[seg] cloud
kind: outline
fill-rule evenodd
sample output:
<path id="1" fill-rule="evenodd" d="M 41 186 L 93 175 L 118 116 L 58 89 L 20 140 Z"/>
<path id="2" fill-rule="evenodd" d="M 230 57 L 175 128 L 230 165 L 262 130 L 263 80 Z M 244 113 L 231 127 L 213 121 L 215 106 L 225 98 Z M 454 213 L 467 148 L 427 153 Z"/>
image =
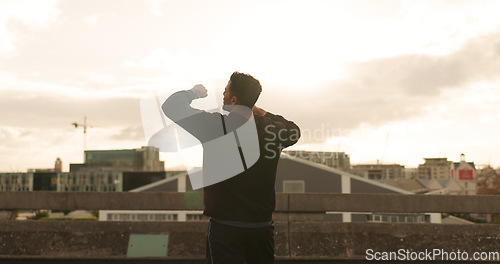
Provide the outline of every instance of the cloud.
<path id="1" fill-rule="evenodd" d="M 16 45 L 19 40 L 10 27 L 14 23 L 20 23 L 31 28 L 36 30 L 43 29 L 47 29 L 59 14 L 59 10 L 57 8 L 58 0 L 31 1 L 27 0 L 17 0 L 15 1 L 2 1 L 0 4 L 0 56 L 10 55 L 10 53 L 16 49 Z"/>
<path id="2" fill-rule="evenodd" d="M 119 133 L 112 135 L 108 138 L 112 140 L 123 141 L 145 141 L 145 139 L 142 126 L 130 126 L 120 130 Z"/>
<path id="3" fill-rule="evenodd" d="M 141 123 L 139 107 L 139 99 L 122 97 L 89 98 L 85 97 L 79 98 L 60 96 L 52 94 L 46 94 L 35 92 L 25 92 L 3 91 L 0 100 L 0 105 L 2 105 L 2 111 L 0 111 L 0 118 L 2 121 L 2 125 L 14 126 L 18 127 L 45 128 L 57 127 L 62 128 L 68 126 L 75 121 L 83 119 L 84 115 L 88 117 L 95 127 L 107 127 L 120 126 L 125 124 L 134 125 L 138 125 Z"/>
<path id="4" fill-rule="evenodd" d="M 500 79 L 500 36 L 498 31 L 491 34 L 481 36 L 470 40 L 457 51 L 446 55 L 409 54 L 354 63 L 347 65 L 346 75 L 338 80 L 323 83 L 310 90 L 292 90 L 283 85 L 267 84 L 267 86 L 274 86 L 275 90 L 264 91 L 258 104 L 272 112 L 275 111 L 295 121 L 304 128 L 317 129 L 327 125 L 332 129 L 341 130 L 347 132 L 364 124 L 379 126 L 390 122 L 404 120 L 424 114 L 426 108 L 444 102 L 449 94 L 444 95 L 443 91 L 451 91 L 457 96 L 461 96 L 468 87 L 478 82 L 488 82 Z"/>
<path id="5" fill-rule="evenodd" d="M 170 1 L 166 0 L 146 0 L 150 13 L 157 17 L 163 17 L 164 13 L 164 9 L 163 7 Z"/>
<path id="6" fill-rule="evenodd" d="M 0 171 L 24 171 L 28 168 L 36 167 L 41 168 L 49 167 L 53 166 L 56 157 L 64 157 L 66 161 L 73 159 L 77 159 L 82 156 L 81 151 L 82 141 L 81 134 L 75 132 L 69 126 L 67 129 L 51 128 L 22 127 L 6 126 L 2 125 L 0 128 L 0 139 L 1 145 L 0 158 L 2 162 L 0 165 Z M 36 157 L 32 159 L 29 157 Z"/>
<path id="7" fill-rule="evenodd" d="M 15 134 L 17 131 L 11 128 L 5 127 L 4 128 L 0 128 L 0 142 L 4 143 L 2 145 L 2 147 L 6 148 L 5 143 L 10 142 L 14 141 L 13 140 L 16 136 Z"/>
<path id="8" fill-rule="evenodd" d="M 99 13 L 83 18 L 83 22 L 88 24 L 91 25 L 96 25 L 101 21 L 107 19 L 115 19 L 117 16 L 117 14 L 113 13 Z"/>
<path id="9" fill-rule="evenodd" d="M 81 163 L 83 155 L 83 134 L 81 128 L 76 129 L 68 123 L 67 126 L 41 127 L 28 127 L 0 126 L 0 158 L 2 161 L 0 164 L 0 172 L 11 171 L 26 171 L 26 168 L 41 168 L 52 167 L 56 158 L 60 157 L 63 161 L 65 171 L 69 170 L 69 163 Z M 87 149 L 111 149 L 138 148 L 145 144 L 144 138 L 140 138 L 140 131 L 137 125 L 126 128 L 121 131 L 117 129 L 118 125 L 110 127 L 93 127 L 88 129 L 86 137 Z M 117 132 L 121 134 L 120 138 L 110 139 L 109 135 Z M 96 122 L 96 119 L 89 119 L 89 122 Z"/>
<path id="10" fill-rule="evenodd" d="M 379 59 L 350 65 L 350 79 L 357 79 L 365 85 L 380 91 L 390 91 L 420 96 L 436 96 L 443 89 L 449 88 L 454 89 L 461 88 L 471 82 L 496 78 L 500 76 L 500 36 L 499 31 L 495 33 L 475 38 L 466 43 L 460 50 L 447 55 L 438 56 L 418 54 L 402 55 L 390 58 Z"/>
<path id="11" fill-rule="evenodd" d="M 16 37 L 16 56 L 7 58 L 0 61 L 0 68 L 22 76 L 26 79 L 31 78 L 30 73 L 39 72 L 41 76 L 56 82 L 61 80 L 80 76 L 80 72 L 93 72 L 101 74 L 119 73 L 120 64 L 125 56 L 133 57 L 143 54 L 143 50 L 149 50 L 149 45 L 163 45 L 162 41 L 154 41 L 167 26 L 153 24 L 154 19 L 149 14 L 144 3 L 138 1 L 117 4 L 113 1 L 89 1 L 84 4 L 80 1 L 64 1 L 56 6 L 61 15 L 53 18 L 55 22 L 47 25 L 56 25 L 46 30 L 35 30 L 31 27 L 25 26 L 24 20 L 9 19 L 5 27 L 10 32 L 9 37 Z M 30 10 L 36 10 L 37 3 L 45 3 L 42 1 L 34 1 L 25 5 L 17 11 L 24 17 L 31 17 Z"/>
<path id="12" fill-rule="evenodd" d="M 179 50 L 175 52 L 168 51 L 164 48 L 159 48 L 154 50 L 153 50 L 143 58 L 136 60 L 129 60 L 129 59 L 122 61 L 122 65 L 128 68 L 135 69 L 145 69 L 155 71 L 172 76 L 176 76 L 176 78 L 189 79 L 193 78 L 202 79 L 212 79 L 220 77 L 222 72 L 227 73 L 222 65 L 215 63 L 218 60 L 210 55 L 200 56 L 186 50 Z"/>

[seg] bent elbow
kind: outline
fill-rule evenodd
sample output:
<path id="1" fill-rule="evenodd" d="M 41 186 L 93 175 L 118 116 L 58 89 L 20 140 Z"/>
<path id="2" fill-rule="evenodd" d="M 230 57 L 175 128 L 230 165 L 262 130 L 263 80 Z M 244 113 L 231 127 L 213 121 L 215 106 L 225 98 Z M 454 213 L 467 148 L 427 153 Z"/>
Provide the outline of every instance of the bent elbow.
<path id="1" fill-rule="evenodd" d="M 171 102 L 170 103 L 168 99 L 162 104 L 162 106 L 161 107 L 163 112 L 166 116 L 170 118 L 172 117 L 173 109 Z"/>
<path id="2" fill-rule="evenodd" d="M 174 95 L 171 95 L 170 97 L 166 99 L 164 103 L 162 105 L 162 110 L 165 115 L 172 120 L 174 120 L 178 119 L 181 113 L 180 112 L 181 107 L 179 107 L 179 103 L 175 100 Z"/>

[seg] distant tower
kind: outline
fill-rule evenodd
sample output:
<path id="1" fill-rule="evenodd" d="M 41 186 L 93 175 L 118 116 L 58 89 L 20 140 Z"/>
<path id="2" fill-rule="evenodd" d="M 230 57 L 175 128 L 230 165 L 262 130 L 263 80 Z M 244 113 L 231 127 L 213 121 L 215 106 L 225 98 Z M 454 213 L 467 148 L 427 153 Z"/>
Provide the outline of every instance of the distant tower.
<path id="1" fill-rule="evenodd" d="M 58 157 L 55 162 L 54 169 L 55 172 L 58 173 L 62 172 L 62 162 L 60 158 Z"/>
<path id="2" fill-rule="evenodd" d="M 465 154 L 462 153 L 460 156 L 460 160 L 461 164 L 463 162 L 465 162 Z"/>

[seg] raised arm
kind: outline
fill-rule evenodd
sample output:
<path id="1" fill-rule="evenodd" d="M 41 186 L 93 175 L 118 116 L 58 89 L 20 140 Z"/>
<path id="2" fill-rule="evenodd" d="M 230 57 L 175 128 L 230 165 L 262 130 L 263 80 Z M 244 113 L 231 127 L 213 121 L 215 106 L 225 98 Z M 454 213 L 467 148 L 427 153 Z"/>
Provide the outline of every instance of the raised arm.
<path id="1" fill-rule="evenodd" d="M 206 113 L 205 111 L 191 107 L 190 105 L 194 99 L 203 98 L 207 96 L 207 91 L 203 85 L 198 84 L 191 89 L 177 92 L 171 95 L 162 105 L 162 109 L 166 116 L 176 123 L 181 120 L 185 119 L 185 118 L 199 114 Z"/>
<path id="2" fill-rule="evenodd" d="M 190 105 L 194 99 L 203 98 L 207 96 L 207 92 L 203 85 L 198 84 L 189 90 L 180 91 L 173 94 L 162 104 L 162 109 L 166 116 L 202 142 L 206 142 L 223 135 L 223 131 L 221 121 L 221 115 L 218 113 L 211 113 L 198 109 L 194 108 Z"/>

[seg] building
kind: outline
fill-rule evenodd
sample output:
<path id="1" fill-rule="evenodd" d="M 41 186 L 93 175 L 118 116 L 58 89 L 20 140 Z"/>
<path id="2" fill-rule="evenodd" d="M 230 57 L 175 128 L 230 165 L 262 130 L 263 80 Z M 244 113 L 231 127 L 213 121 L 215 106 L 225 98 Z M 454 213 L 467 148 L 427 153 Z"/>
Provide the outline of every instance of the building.
<path id="1" fill-rule="evenodd" d="M 414 179 L 418 178 L 418 168 L 404 168 L 403 173 L 405 178 L 408 179 Z"/>
<path id="2" fill-rule="evenodd" d="M 493 169 L 490 165 L 480 170 L 476 177 L 477 191 L 477 195 L 500 195 L 500 171 Z"/>
<path id="3" fill-rule="evenodd" d="M 308 161 L 301 158 L 293 157 L 283 153 L 277 169 L 275 192 L 294 193 L 394 193 L 413 194 L 412 192 L 364 178 L 338 169 Z M 441 219 L 440 214 L 427 214 L 423 213 L 409 214 L 360 213 L 354 212 L 328 212 L 315 214 L 307 214 L 308 220 L 321 221 L 352 222 L 427 222 L 440 223 Z M 103 210 L 99 212 L 99 221 L 120 221 L 124 220 L 135 221 L 141 220 L 154 221 L 189 221 L 208 220 L 200 211 L 132 211 Z M 163 191 L 186 192 L 186 196 L 191 192 L 197 192 L 201 190 L 192 190 L 188 173 L 182 173 L 130 191 Z M 274 219 L 281 219 L 286 216 L 275 213 Z"/>
<path id="4" fill-rule="evenodd" d="M 359 176 L 369 179 L 374 180 L 387 180 L 405 178 L 404 166 L 399 164 L 360 164 L 358 165 L 353 165 L 352 169 L 352 173 Z"/>
<path id="5" fill-rule="evenodd" d="M 457 190 L 451 194 L 474 195 L 477 193 L 476 184 L 475 179 L 476 181 L 477 173 L 475 167 L 474 162 L 465 162 L 465 155 L 461 154 L 460 158 L 460 162 L 455 162 L 450 165 L 450 175 L 451 180 L 456 182 L 461 188 L 461 190 Z"/>
<path id="6" fill-rule="evenodd" d="M 58 174 L 60 173 L 52 172 L 37 172 L 33 173 L 33 186 L 32 190 L 41 191 L 57 191 L 58 189 Z"/>
<path id="7" fill-rule="evenodd" d="M 54 168 L 54 172 L 58 173 L 62 172 L 62 162 L 60 158 L 58 157 L 55 162 Z"/>
<path id="8" fill-rule="evenodd" d="M 288 193 L 388 193 L 413 194 L 415 193 L 372 180 L 340 170 L 283 154 L 280 160 L 278 167 L 276 183 L 276 191 Z M 378 213 L 336 212 L 326 212 L 326 214 L 316 216 L 315 221 L 354 222 L 411 222 L 415 223 L 424 222 L 441 223 L 441 215 L 437 213 L 396 214 Z"/>
<path id="9" fill-rule="evenodd" d="M 448 161 L 447 158 L 424 158 L 425 163 L 418 166 L 418 178 L 423 179 L 450 179 L 450 166 L 452 165 L 452 161 Z"/>
<path id="10" fill-rule="evenodd" d="M 310 161 L 315 163 L 322 164 L 327 166 L 345 171 L 350 171 L 350 159 L 349 155 L 343 152 L 335 152 L 313 151 L 291 150 L 282 152 L 290 156 Z"/>
<path id="11" fill-rule="evenodd" d="M 53 168 L 45 169 L 29 169 L 27 173 L 0 173 L 0 191 L 38 191 L 42 190 L 47 191 L 126 191 L 134 189 L 165 178 L 175 172 L 164 171 L 164 162 L 159 160 L 159 153 L 158 149 L 151 147 L 143 147 L 139 149 L 107 150 L 103 150 L 85 151 L 85 163 L 81 164 L 70 164 L 70 172 L 62 172 L 62 162 L 60 158 L 57 158 Z"/>
<path id="12" fill-rule="evenodd" d="M 0 191 L 32 191 L 33 189 L 33 173 L 0 173 Z"/>
<path id="13" fill-rule="evenodd" d="M 450 181 L 449 179 L 439 179 L 433 178 L 435 179 L 418 179 L 422 182 L 423 182 L 429 191 L 428 195 L 429 194 L 449 194 L 449 190 L 446 187 Z"/>
<path id="14" fill-rule="evenodd" d="M 122 172 L 118 171 L 78 171 L 80 172 L 61 173 L 57 174 L 57 191 L 103 191 L 107 192 L 112 191 L 128 191 L 160 180 L 166 178 L 166 172 L 162 171 L 141 172 L 133 171 L 126 171 Z"/>
<path id="15" fill-rule="evenodd" d="M 478 193 L 478 182 L 483 184 L 487 182 L 485 177 L 479 181 L 474 162 L 466 162 L 464 153 L 460 157 L 460 162 L 453 162 L 449 161 L 445 158 L 429 159 L 425 159 L 427 163 L 419 165 L 419 175 L 426 178 L 419 178 L 429 191 L 425 194 L 458 195 L 474 195 Z M 494 170 L 490 169 L 486 169 L 490 175 L 495 175 Z M 449 163 L 449 167 L 445 171 L 444 166 Z M 487 193 L 491 195 L 496 193 Z"/>
<path id="16" fill-rule="evenodd" d="M 405 190 L 409 191 L 416 194 L 423 194 L 428 192 L 429 190 L 427 187 L 425 182 L 419 179 L 414 179 L 396 178 L 398 179 L 386 180 L 381 180 L 380 182 Z"/>
<path id="17" fill-rule="evenodd" d="M 89 150 L 84 152 L 85 160 L 83 164 L 70 164 L 70 172 L 87 171 L 137 171 L 135 172 L 144 171 L 165 171 L 164 162 L 159 160 L 159 149 L 152 147 L 146 146 L 139 149 L 102 150 Z"/>
<path id="18" fill-rule="evenodd" d="M 432 194 L 448 194 L 475 195 L 477 192 L 476 181 L 477 177 L 474 162 L 466 162 L 464 153 L 460 157 L 460 162 L 456 162 L 448 161 L 447 158 L 425 158 L 424 164 L 420 164 L 418 168 L 418 175 L 419 179 L 426 183 L 427 187 Z"/>
<path id="19" fill-rule="evenodd" d="M 99 210 L 99 221 L 205 221 L 209 219 L 208 217 L 204 216 L 202 211 L 196 210 L 189 211 L 169 210 Z M 179 192 L 186 193 L 186 197 L 187 197 L 194 192 L 202 192 L 199 190 L 193 190 L 189 180 L 189 175 L 185 170 L 184 172 L 180 172 L 173 176 L 136 188 L 128 191 L 133 192 Z"/>
<path id="20" fill-rule="evenodd" d="M 34 173 L 35 172 L 55 172 L 57 173 L 62 172 L 62 162 L 60 158 L 58 156 L 55 162 L 54 167 L 55 168 L 32 168 L 28 169 L 28 172 Z"/>
<path id="21" fill-rule="evenodd" d="M 78 172 L 70 172 L 63 173 L 47 172 L 25 173 L 0 173 L 0 191 L 128 191 L 166 178 L 166 172 L 130 172 L 108 171 L 92 172 L 94 171 L 82 171 Z"/>

